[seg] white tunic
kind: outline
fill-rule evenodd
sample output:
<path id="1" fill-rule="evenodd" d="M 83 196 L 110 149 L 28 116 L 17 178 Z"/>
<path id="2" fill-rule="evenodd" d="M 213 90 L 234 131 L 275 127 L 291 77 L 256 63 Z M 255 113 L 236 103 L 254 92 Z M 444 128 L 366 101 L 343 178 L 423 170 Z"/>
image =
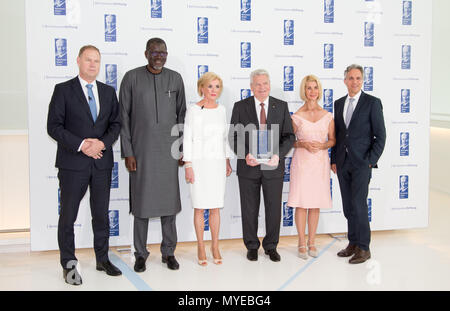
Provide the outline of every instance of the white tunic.
<path id="1" fill-rule="evenodd" d="M 228 144 L 228 128 L 225 108 L 219 104 L 217 108 L 210 109 L 202 108 L 197 105 L 193 105 L 187 109 L 185 121 L 183 148 L 183 160 L 192 162 L 192 166 L 194 174 L 194 183 L 190 185 L 192 208 L 203 209 L 222 208 L 224 205 L 224 201 L 226 178 L 226 158 L 231 157 L 232 153 Z"/>

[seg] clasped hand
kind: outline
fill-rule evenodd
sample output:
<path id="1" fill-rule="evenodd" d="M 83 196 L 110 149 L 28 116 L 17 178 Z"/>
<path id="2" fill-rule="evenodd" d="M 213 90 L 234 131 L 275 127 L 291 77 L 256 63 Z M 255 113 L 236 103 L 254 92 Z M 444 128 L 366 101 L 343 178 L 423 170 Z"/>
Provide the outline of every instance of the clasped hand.
<path id="1" fill-rule="evenodd" d="M 250 166 L 254 167 L 260 164 L 253 155 L 249 153 L 246 157 L 246 164 Z M 273 155 L 270 160 L 266 163 L 265 164 L 273 167 L 278 166 L 279 162 L 279 156 L 277 155 Z"/>
<path id="2" fill-rule="evenodd" d="M 82 146 L 81 151 L 86 155 L 95 159 L 101 159 L 103 155 L 102 151 L 105 147 L 104 143 L 101 141 L 95 138 L 86 138 Z"/>
<path id="3" fill-rule="evenodd" d="M 307 142 L 309 141 L 304 141 L 302 142 L 298 142 L 297 141 L 296 146 L 300 147 L 299 145 L 301 144 L 301 148 L 302 147 L 306 149 L 310 152 L 312 153 L 316 153 L 319 151 L 324 149 L 324 144 L 316 141 Z"/>

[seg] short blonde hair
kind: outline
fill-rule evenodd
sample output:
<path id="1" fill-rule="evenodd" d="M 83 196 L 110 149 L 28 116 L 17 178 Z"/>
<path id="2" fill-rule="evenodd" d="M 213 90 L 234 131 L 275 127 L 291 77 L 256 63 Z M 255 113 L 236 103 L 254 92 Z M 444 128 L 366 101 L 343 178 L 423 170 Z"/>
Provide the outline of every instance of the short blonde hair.
<path id="1" fill-rule="evenodd" d="M 316 82 L 318 87 L 319 94 L 318 95 L 317 101 L 319 102 L 322 98 L 323 89 L 320 81 L 316 76 L 312 75 L 308 75 L 304 77 L 300 85 L 300 98 L 305 102 L 307 101 L 306 94 L 306 83 L 309 82 Z"/>
<path id="2" fill-rule="evenodd" d="M 221 93 L 223 89 L 223 82 L 221 78 L 216 73 L 212 72 L 206 72 L 206 73 L 202 75 L 199 79 L 197 83 L 197 91 L 199 95 L 199 96 L 203 96 L 202 88 L 207 84 L 212 81 L 217 80 L 219 81 L 219 84 L 220 88 L 218 96 L 220 96 Z"/>

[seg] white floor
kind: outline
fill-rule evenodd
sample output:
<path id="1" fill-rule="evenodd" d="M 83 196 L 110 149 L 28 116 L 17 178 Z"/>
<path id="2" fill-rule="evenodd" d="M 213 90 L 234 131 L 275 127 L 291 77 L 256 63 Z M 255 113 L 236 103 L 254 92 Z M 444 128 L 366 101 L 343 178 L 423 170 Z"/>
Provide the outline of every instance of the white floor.
<path id="1" fill-rule="evenodd" d="M 373 291 L 382 290 L 450 290 L 450 227 L 448 223 L 450 216 L 450 195 L 435 191 L 430 191 L 430 226 L 426 229 L 373 232 L 371 245 L 372 259 L 360 265 L 349 265 L 347 259 L 339 258 L 335 254 L 347 245 L 347 240 L 324 235 L 317 237 L 317 243 L 321 252 L 318 258 L 310 258 L 306 261 L 297 257 L 296 248 L 297 242 L 296 237 L 282 237 L 278 249 L 282 259 L 280 263 L 273 263 L 260 249 L 258 262 L 251 262 L 246 259 L 246 252 L 241 239 L 221 241 L 221 252 L 225 262 L 220 266 L 214 265 L 209 252 L 208 267 L 200 267 L 196 261 L 196 243 L 178 243 L 176 254 L 181 269 L 173 272 L 161 263 L 159 245 L 148 245 L 151 254 L 147 262 L 147 270 L 143 273 L 135 273 L 133 269 L 134 260 L 129 251 L 122 252 L 115 248 L 111 249 L 110 258 L 122 270 L 123 276 L 111 277 L 102 272 L 96 271 L 93 249 L 76 250 L 83 279 L 83 285 L 77 287 L 65 284 L 59 262 L 59 253 L 54 251 L 44 252 L 29 252 L 29 234 L 23 233 L 0 234 L 0 291 L 9 290 L 68 290 L 72 291 L 99 290 L 116 290 L 131 291 L 142 290 L 169 291 L 176 290 L 181 291 L 250 290 L 254 291 L 353 290 Z"/>

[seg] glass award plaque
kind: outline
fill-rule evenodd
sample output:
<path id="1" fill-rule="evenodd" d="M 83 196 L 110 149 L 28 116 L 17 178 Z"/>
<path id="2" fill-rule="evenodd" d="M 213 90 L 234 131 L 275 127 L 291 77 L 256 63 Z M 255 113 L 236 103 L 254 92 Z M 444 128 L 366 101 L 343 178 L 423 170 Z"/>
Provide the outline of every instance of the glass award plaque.
<path id="1" fill-rule="evenodd" d="M 271 155 L 269 151 L 268 132 L 267 130 L 258 130 L 257 133 L 257 155 L 256 159 L 258 163 L 265 163 L 269 161 L 271 157 Z"/>

